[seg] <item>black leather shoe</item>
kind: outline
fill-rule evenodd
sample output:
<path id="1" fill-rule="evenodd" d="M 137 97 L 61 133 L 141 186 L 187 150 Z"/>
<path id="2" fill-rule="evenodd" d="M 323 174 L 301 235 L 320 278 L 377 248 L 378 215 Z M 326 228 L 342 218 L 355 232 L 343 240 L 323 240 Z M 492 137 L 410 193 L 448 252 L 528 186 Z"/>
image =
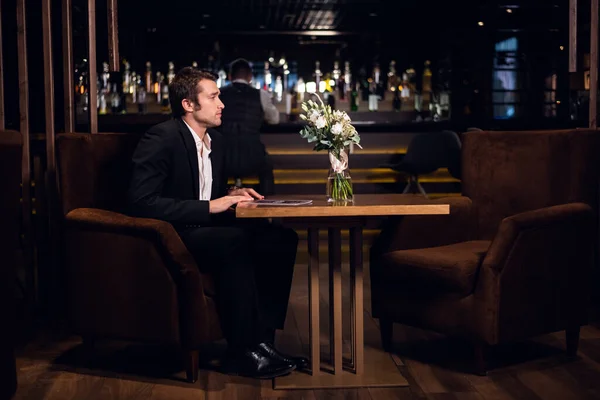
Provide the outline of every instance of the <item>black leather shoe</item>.
<path id="1" fill-rule="evenodd" d="M 242 376 L 263 379 L 270 379 L 288 374 L 297 368 L 294 364 L 283 361 L 267 355 L 258 349 L 247 351 L 231 360 L 229 364 L 228 372 Z"/>
<path id="2" fill-rule="evenodd" d="M 274 346 L 274 345 L 268 342 L 263 342 L 258 345 L 259 350 L 264 354 L 274 359 L 279 360 L 283 362 L 295 365 L 297 369 L 304 369 L 308 367 L 309 362 L 307 358 L 303 357 L 296 357 L 284 354 L 278 351 Z"/>

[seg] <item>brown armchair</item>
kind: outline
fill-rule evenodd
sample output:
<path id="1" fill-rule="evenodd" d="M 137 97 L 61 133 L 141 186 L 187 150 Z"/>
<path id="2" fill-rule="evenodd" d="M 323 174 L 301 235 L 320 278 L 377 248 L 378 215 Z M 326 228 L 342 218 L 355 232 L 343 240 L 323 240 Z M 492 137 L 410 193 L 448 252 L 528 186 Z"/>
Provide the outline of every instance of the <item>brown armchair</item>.
<path id="1" fill-rule="evenodd" d="M 131 158 L 139 135 L 103 133 L 99 134 L 60 134 L 57 139 L 58 166 L 64 219 L 65 249 L 65 272 L 67 303 L 72 328 L 87 341 L 102 338 L 117 338 L 148 342 L 180 344 L 185 356 L 188 381 L 196 381 L 198 374 L 198 348 L 202 344 L 222 338 L 214 297 L 214 288 L 210 277 L 202 274 L 172 225 L 163 221 L 128 217 L 124 213 Z"/>
<path id="2" fill-rule="evenodd" d="M 5 334 L 0 342 L 0 398 L 9 399 L 15 394 L 17 386 L 17 379 L 15 359 L 15 308 L 15 285 L 17 277 L 16 269 L 17 259 L 16 255 L 19 247 L 20 219 L 21 211 L 20 200 L 21 196 L 22 146 L 22 140 L 20 132 L 0 130 L 0 252 L 1 259 L 0 266 L 0 320 Z"/>
<path id="3" fill-rule="evenodd" d="M 598 171 L 600 136 L 596 130 L 572 130 L 567 131 L 513 132 L 466 132 L 463 137 L 462 158 L 462 179 L 463 197 L 434 200 L 451 204 L 449 216 L 409 216 L 389 221 L 372 247 L 370 264 L 373 316 L 380 319 L 382 343 L 386 350 L 391 351 L 393 323 L 398 322 L 472 340 L 475 345 L 478 372 L 485 372 L 484 346 L 526 338 L 545 333 L 566 330 L 568 352 L 574 355 L 577 350 L 580 325 L 586 324 L 597 239 Z"/>

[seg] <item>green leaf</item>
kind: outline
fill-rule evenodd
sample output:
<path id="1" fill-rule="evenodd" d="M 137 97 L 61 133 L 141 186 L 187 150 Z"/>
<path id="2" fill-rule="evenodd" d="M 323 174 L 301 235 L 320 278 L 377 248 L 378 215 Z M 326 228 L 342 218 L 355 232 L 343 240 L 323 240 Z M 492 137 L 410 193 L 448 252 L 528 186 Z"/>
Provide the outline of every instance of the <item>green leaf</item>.
<path id="1" fill-rule="evenodd" d="M 315 151 L 319 151 L 324 150 L 329 148 L 320 143 L 319 143 L 315 145 L 314 149 Z"/>

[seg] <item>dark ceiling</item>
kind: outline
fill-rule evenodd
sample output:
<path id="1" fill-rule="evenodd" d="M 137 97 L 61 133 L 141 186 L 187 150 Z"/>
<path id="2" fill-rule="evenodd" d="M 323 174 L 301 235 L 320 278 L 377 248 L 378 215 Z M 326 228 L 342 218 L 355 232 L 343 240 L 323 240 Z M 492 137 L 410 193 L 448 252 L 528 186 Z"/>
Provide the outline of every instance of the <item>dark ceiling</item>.
<path id="1" fill-rule="evenodd" d="M 375 60 L 386 64 L 393 58 L 400 65 L 422 64 L 425 59 L 435 59 L 448 52 L 450 33 L 465 31 L 461 38 L 483 37 L 484 32 L 476 24 L 483 18 L 487 27 L 534 26 L 540 22 L 556 19 L 540 14 L 540 8 L 551 8 L 556 3 L 565 3 L 569 0 L 298 0 L 118 0 L 120 54 L 140 70 L 147 59 L 164 67 L 171 59 L 178 65 L 185 65 L 194 60 L 201 62 L 216 53 L 224 63 L 239 56 L 261 61 L 272 55 L 277 57 L 284 55 L 312 70 L 315 59 L 331 65 L 333 59 L 350 60 L 355 65 L 371 65 Z M 106 39 L 106 0 L 97 0 L 98 54 L 108 54 Z M 86 29 L 86 0 L 72 0 L 80 12 L 73 15 L 75 28 L 84 40 Z M 504 10 L 507 5 L 520 9 L 509 15 Z M 76 52 L 84 56 L 85 47 Z"/>
<path id="2" fill-rule="evenodd" d="M 402 14 L 408 10 L 421 8 L 429 2 L 416 0 L 241 0 L 195 1 L 171 0 L 167 9 L 163 0 L 145 0 L 142 7 L 141 2 L 128 0 L 122 2 L 119 6 L 121 13 L 143 15 L 144 22 L 159 27 L 168 20 L 177 23 L 172 29 L 188 31 L 206 30 L 224 32 L 274 32 L 283 33 L 311 31 L 331 31 L 353 33 L 379 30 L 395 17 L 402 24 L 411 23 L 408 17 L 402 23 Z"/>
<path id="3" fill-rule="evenodd" d="M 208 28 L 216 28 L 220 30 L 256 29 L 274 31 L 336 30 L 351 31 L 355 28 L 357 23 L 368 23 L 380 13 L 382 0 L 364 1 L 332 0 L 269 0 L 265 1 L 251 0 L 225 0 L 208 8 L 207 13 L 214 12 L 207 18 L 203 15 L 203 23 Z"/>
<path id="4" fill-rule="evenodd" d="M 311 60 L 306 67 L 313 68 L 314 58 L 328 62 L 328 58 L 341 57 L 346 60 L 362 55 L 370 61 L 380 53 L 382 32 L 388 41 L 416 41 L 406 34 L 415 29 L 427 36 L 440 17 L 437 12 L 427 11 L 426 5 L 436 4 L 445 5 L 447 1 L 436 0 L 427 2 L 422 0 L 217 0 L 208 1 L 178 0 L 121 0 L 119 4 L 119 30 L 122 53 L 136 64 L 145 59 L 153 59 L 163 55 L 179 60 L 183 63 L 196 59 L 204 59 L 213 52 L 217 41 L 221 57 L 228 60 L 240 56 L 261 60 L 272 54 L 278 57 L 283 54 L 294 60 Z"/>

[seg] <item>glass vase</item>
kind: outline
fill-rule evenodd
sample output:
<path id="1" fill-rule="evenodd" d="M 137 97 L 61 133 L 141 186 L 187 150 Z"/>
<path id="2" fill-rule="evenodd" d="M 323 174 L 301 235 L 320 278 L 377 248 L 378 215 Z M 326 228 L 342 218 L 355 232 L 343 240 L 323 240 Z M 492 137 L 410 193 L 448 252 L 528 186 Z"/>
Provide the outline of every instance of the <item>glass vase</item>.
<path id="1" fill-rule="evenodd" d="M 330 166 L 326 189 L 327 202 L 353 202 L 353 189 L 351 177 L 348 165 L 348 154 L 345 148 L 338 151 L 333 150 L 329 151 Z"/>

